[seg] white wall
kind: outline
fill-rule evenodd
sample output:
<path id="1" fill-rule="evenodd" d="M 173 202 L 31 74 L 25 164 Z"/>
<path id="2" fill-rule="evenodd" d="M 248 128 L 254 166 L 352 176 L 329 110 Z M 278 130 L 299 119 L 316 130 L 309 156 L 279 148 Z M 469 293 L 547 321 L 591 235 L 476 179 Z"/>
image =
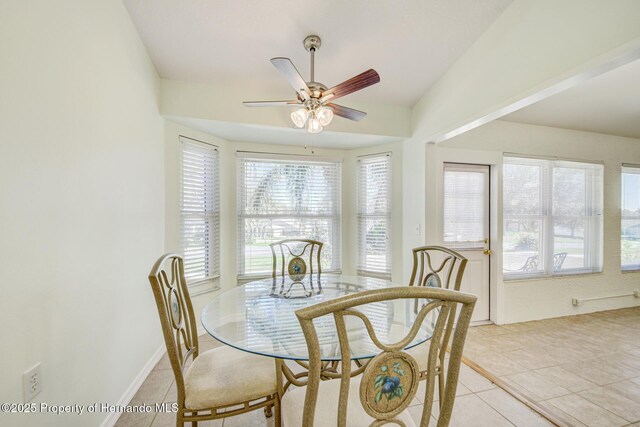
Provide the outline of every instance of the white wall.
<path id="1" fill-rule="evenodd" d="M 2 274 L 2 296 L 0 300 L 0 402 L 22 402 L 22 372 L 41 361 L 43 390 L 34 402 L 81 404 L 97 402 L 117 403 L 162 342 L 157 314 L 147 276 L 153 263 L 164 249 L 164 168 L 163 121 L 157 110 L 158 78 L 121 1 L 107 0 L 3 1 L 0 16 L 0 267 Z M 78 426 L 99 425 L 108 414 L 89 415 L 0 415 L 1 426 Z"/>
<path id="2" fill-rule="evenodd" d="M 622 162 L 640 163 L 640 140 L 585 132 L 496 121 L 441 144 L 427 146 L 415 143 L 425 154 L 426 160 L 421 168 L 408 169 L 405 162 L 405 208 L 404 217 L 418 222 L 420 215 L 426 223 L 426 238 L 422 243 L 441 243 L 441 235 L 439 215 L 441 202 L 439 192 L 435 191 L 437 178 L 434 171 L 441 170 L 443 161 L 459 161 L 492 165 L 496 174 L 494 182 L 496 201 L 494 208 L 495 224 L 492 243 L 494 275 L 496 322 L 506 323 L 582 313 L 636 305 L 640 305 L 640 301 L 631 297 L 587 302 L 577 308 L 572 306 L 572 299 L 612 295 L 640 290 L 640 273 L 622 273 L 620 267 L 620 168 Z M 502 282 L 502 217 L 501 213 L 502 163 L 503 152 L 562 157 L 580 160 L 599 160 L 605 162 L 604 221 L 604 264 L 602 273 L 585 275 L 523 280 Z M 412 192 L 413 182 L 424 178 L 426 189 L 425 193 Z M 411 242 L 405 241 L 405 254 L 418 242 L 416 238 Z M 409 202 L 417 209 L 422 208 L 419 213 L 406 211 Z M 417 200 L 407 201 L 408 192 L 416 195 Z M 405 275 L 409 271 L 405 261 Z M 413 224 L 405 224 L 405 229 Z M 409 148 L 405 145 L 405 154 Z"/>

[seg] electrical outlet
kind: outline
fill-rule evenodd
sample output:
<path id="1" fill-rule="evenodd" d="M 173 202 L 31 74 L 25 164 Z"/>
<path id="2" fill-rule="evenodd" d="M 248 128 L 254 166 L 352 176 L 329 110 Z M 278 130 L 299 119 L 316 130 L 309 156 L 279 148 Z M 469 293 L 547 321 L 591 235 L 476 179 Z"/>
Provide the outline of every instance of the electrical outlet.
<path id="1" fill-rule="evenodd" d="M 41 367 L 40 362 L 28 370 L 23 373 L 23 378 L 24 400 L 25 403 L 31 401 L 35 396 L 41 392 L 42 388 Z"/>

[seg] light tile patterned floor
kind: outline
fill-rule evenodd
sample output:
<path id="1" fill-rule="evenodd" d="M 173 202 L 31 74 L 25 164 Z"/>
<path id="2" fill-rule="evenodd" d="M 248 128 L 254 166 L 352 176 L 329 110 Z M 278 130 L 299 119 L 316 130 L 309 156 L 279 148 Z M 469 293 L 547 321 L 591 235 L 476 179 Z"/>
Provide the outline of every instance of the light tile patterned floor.
<path id="1" fill-rule="evenodd" d="M 500 326 L 492 325 L 471 328 L 465 350 L 465 356 L 525 395 L 576 426 L 617 426 L 640 425 L 640 307 Z"/>
<path id="2" fill-rule="evenodd" d="M 485 378 L 463 364 L 461 371 L 454 411 L 450 426 L 455 427 L 473 426 L 478 427 L 521 426 L 525 427 L 546 426 L 552 425 L 523 404 L 494 385 Z M 166 354 L 150 374 L 131 402 L 153 404 L 160 402 L 172 402 L 176 399 L 175 383 Z M 120 427 L 162 427 L 175 426 L 175 415 L 171 413 L 138 414 L 128 413 L 122 415 L 115 426 Z M 273 427 L 273 418 L 267 419 L 261 410 L 226 419 L 197 423 L 203 427 Z M 424 389 L 421 390 L 408 410 L 414 420 L 419 422 L 423 407 L 422 400 Z M 207 336 L 201 336 L 201 347 L 205 351 L 220 344 Z M 437 416 L 437 404 L 434 404 L 434 416 Z M 433 417 L 430 425 L 436 425 Z"/>

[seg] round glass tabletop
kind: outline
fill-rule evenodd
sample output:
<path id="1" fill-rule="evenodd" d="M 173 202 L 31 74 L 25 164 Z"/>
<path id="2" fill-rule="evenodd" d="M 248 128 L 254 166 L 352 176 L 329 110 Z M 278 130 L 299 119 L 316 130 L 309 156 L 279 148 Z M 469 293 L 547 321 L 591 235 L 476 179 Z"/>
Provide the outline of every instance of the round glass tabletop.
<path id="1" fill-rule="evenodd" d="M 219 341 L 243 351 L 277 358 L 297 360 L 308 360 L 307 345 L 295 311 L 305 307 L 342 296 L 367 290 L 397 286 L 388 281 L 369 277 L 323 274 L 315 275 L 295 281 L 288 277 L 271 278 L 247 283 L 221 293 L 205 306 L 202 313 L 202 323 L 209 334 Z M 421 307 L 425 301 L 420 302 L 413 299 L 399 299 L 362 305 L 355 307 L 369 318 L 380 342 L 392 344 L 399 341 L 407 335 L 414 322 L 417 307 Z M 373 357 L 381 351 L 371 340 L 361 319 L 354 316 L 345 316 L 351 355 L 351 359 L 360 359 Z M 329 315 L 314 320 L 323 360 L 341 360 L 338 338 L 333 316 Z M 424 321 L 416 337 L 406 348 L 412 347 L 426 341 L 431 337 L 439 310 L 432 310 Z"/>

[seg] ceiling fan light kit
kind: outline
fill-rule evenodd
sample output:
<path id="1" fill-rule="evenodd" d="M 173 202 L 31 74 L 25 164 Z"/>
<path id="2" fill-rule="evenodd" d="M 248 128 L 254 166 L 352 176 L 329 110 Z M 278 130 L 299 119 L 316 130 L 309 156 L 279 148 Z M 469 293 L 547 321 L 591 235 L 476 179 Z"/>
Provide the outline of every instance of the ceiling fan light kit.
<path id="1" fill-rule="evenodd" d="M 310 35 L 304 39 L 303 46 L 310 54 L 310 82 L 305 82 L 289 58 L 280 57 L 272 58 L 271 62 L 286 79 L 296 92 L 296 100 L 286 101 L 272 101 L 244 102 L 244 106 L 253 107 L 277 106 L 296 107 L 301 107 L 291 114 L 291 119 L 297 129 L 307 126 L 308 133 L 320 133 L 324 127 L 329 125 L 335 115 L 352 120 L 359 121 L 365 117 L 367 113 L 329 102 L 377 83 L 381 80 L 378 74 L 373 68 L 366 71 L 329 89 L 323 83 L 315 82 L 314 67 L 315 53 L 321 45 L 321 39 L 316 35 Z"/>

